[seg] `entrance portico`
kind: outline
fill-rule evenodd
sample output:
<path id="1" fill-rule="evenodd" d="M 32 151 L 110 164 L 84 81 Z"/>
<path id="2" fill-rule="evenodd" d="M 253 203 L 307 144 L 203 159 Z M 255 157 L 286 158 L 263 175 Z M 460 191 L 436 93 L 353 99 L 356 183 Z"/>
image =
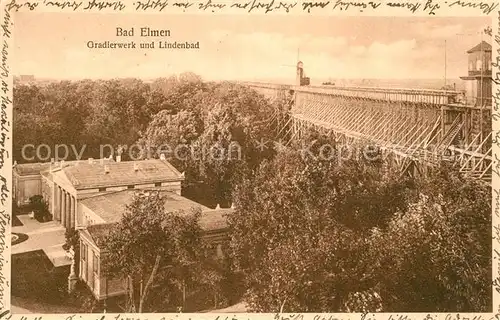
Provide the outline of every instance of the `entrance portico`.
<path id="1" fill-rule="evenodd" d="M 55 184 L 55 202 L 54 219 L 58 221 L 67 229 L 74 228 L 76 219 L 75 220 L 76 212 L 76 198 L 70 193 L 61 187 Z"/>

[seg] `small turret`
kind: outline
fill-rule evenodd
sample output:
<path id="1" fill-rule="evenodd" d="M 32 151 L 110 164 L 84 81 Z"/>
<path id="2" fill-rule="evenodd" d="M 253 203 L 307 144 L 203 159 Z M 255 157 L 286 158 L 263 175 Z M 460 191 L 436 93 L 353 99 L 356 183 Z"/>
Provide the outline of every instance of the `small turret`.
<path id="1" fill-rule="evenodd" d="M 310 85 L 310 81 L 309 77 L 305 77 L 304 69 L 302 60 L 297 63 L 296 72 L 296 84 L 300 86 Z"/>

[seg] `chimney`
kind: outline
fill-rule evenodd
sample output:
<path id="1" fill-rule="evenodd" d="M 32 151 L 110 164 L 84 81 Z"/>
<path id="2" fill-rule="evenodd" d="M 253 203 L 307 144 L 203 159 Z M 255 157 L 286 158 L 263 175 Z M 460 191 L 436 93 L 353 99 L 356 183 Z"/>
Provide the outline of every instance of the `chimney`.
<path id="1" fill-rule="evenodd" d="M 121 155 L 123 151 L 123 147 L 120 145 L 117 147 L 117 151 L 116 162 L 121 162 Z"/>
<path id="2" fill-rule="evenodd" d="M 93 160 L 95 159 L 92 158 L 88 158 L 88 164 L 92 165 L 94 162 Z"/>
<path id="3" fill-rule="evenodd" d="M 105 174 L 108 174 L 110 171 L 110 169 L 108 165 L 105 165 L 104 168 Z"/>
<path id="4" fill-rule="evenodd" d="M 139 164 L 138 163 L 134 163 L 134 171 L 138 171 L 139 169 Z"/>
<path id="5" fill-rule="evenodd" d="M 160 160 L 165 161 L 166 159 L 165 155 L 166 154 L 162 153 L 160 155 Z"/>

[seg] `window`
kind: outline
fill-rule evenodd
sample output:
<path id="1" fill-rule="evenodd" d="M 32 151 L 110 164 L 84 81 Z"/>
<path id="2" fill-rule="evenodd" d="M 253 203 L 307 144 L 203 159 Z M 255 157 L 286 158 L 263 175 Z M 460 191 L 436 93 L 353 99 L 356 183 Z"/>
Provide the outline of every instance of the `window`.
<path id="1" fill-rule="evenodd" d="M 96 252 L 93 251 L 93 270 L 95 275 L 98 276 L 99 274 L 99 258 L 96 253 Z"/>
<path id="2" fill-rule="evenodd" d="M 87 249 L 87 245 L 83 243 L 82 242 L 81 249 L 81 259 L 84 261 L 88 260 L 86 259 Z"/>
<path id="3" fill-rule="evenodd" d="M 99 192 L 107 191 L 106 190 L 106 189 L 104 186 L 103 188 L 99 188 Z"/>
<path id="4" fill-rule="evenodd" d="M 80 255 L 81 263 L 81 268 L 80 272 L 82 279 L 86 282 L 88 277 L 87 276 L 88 265 L 87 264 L 87 249 L 88 249 L 87 245 L 82 242 L 81 245 L 80 249 L 81 251 Z"/>
<path id="5" fill-rule="evenodd" d="M 481 71 L 482 69 L 482 62 L 481 60 L 477 60 L 476 63 L 476 69 L 477 71 Z"/>
<path id="6" fill-rule="evenodd" d="M 129 185 L 128 184 L 127 189 L 133 189 L 136 187 L 133 185 Z"/>
<path id="7" fill-rule="evenodd" d="M 157 182 L 156 184 L 155 182 L 155 187 L 161 187 L 161 182 Z"/>

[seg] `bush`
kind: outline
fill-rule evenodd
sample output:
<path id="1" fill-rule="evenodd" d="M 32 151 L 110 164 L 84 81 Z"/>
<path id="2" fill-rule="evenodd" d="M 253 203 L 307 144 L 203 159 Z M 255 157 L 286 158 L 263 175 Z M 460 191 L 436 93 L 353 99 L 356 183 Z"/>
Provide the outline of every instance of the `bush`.
<path id="1" fill-rule="evenodd" d="M 43 197 L 40 195 L 35 195 L 29 198 L 30 204 L 30 209 L 34 211 L 38 211 L 42 209 L 43 209 Z"/>
<path id="2" fill-rule="evenodd" d="M 66 252 L 70 252 L 72 248 L 74 253 L 74 258 L 77 263 L 75 263 L 75 273 L 79 275 L 79 265 L 78 261 L 80 261 L 80 249 L 79 242 L 80 244 L 79 234 L 77 230 L 73 229 L 67 229 L 65 233 L 65 242 L 62 247 Z"/>
<path id="3" fill-rule="evenodd" d="M 48 208 L 48 204 L 44 201 L 42 196 L 40 195 L 37 195 L 30 197 L 30 209 L 33 211 L 35 219 L 40 222 L 47 222 L 52 220 L 52 214 L 50 214 L 50 212 Z"/>

